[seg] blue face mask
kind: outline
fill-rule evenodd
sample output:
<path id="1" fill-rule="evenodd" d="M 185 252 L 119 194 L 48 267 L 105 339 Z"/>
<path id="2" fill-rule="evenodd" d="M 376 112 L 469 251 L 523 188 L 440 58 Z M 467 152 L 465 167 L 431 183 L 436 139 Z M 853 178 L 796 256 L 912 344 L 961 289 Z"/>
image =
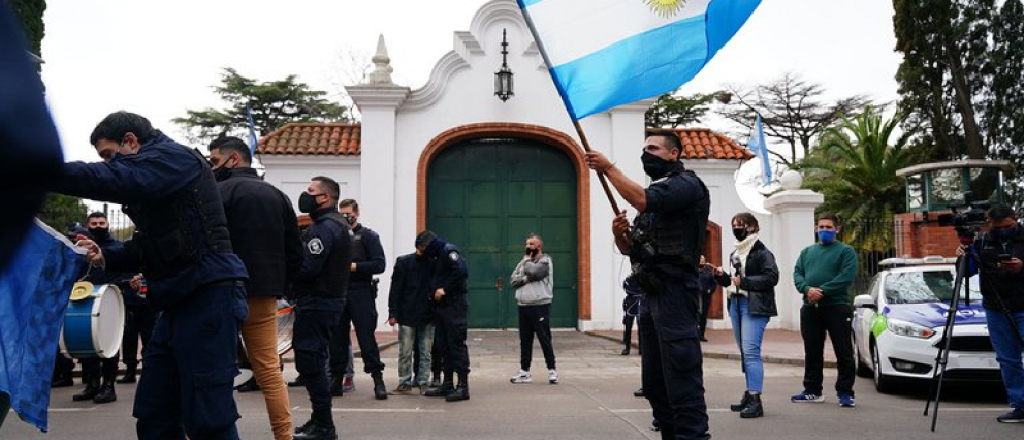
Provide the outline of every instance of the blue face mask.
<path id="1" fill-rule="evenodd" d="M 818 237 L 821 243 L 826 244 L 830 244 L 835 241 L 836 236 L 837 232 L 834 230 L 821 230 L 817 231 Z"/>

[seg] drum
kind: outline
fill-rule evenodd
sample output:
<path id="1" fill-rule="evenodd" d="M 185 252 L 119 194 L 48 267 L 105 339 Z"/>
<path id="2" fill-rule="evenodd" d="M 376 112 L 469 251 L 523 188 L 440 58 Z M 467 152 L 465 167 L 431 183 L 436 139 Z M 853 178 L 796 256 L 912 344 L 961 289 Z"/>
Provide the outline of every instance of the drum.
<path id="1" fill-rule="evenodd" d="M 117 355 L 121 344 L 124 330 L 125 308 L 120 289 L 114 285 L 95 285 L 87 295 L 73 295 L 65 314 L 59 343 L 60 353 L 73 358 L 111 358 Z M 76 289 L 81 290 L 82 286 L 76 284 Z"/>
<path id="2" fill-rule="evenodd" d="M 277 313 L 278 333 L 278 354 L 282 355 L 288 352 L 292 347 L 292 331 L 295 318 L 294 309 L 287 301 L 279 300 L 278 303 L 279 309 Z"/>

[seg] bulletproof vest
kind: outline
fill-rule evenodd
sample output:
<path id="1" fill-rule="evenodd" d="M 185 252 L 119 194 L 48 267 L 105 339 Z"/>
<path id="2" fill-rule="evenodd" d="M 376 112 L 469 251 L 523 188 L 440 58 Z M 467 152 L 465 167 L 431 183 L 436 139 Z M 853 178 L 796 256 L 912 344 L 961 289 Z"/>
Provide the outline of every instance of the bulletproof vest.
<path id="1" fill-rule="evenodd" d="M 368 252 L 363 241 L 364 235 L 370 230 L 362 225 L 358 230 L 352 229 L 352 262 L 364 262 L 369 260 Z M 372 281 L 372 275 L 368 274 L 352 273 L 350 276 L 350 282 L 365 285 Z"/>
<path id="2" fill-rule="evenodd" d="M 704 247 L 707 223 L 710 210 L 710 199 L 708 190 L 692 170 L 685 170 L 672 173 L 666 178 L 674 179 L 681 178 L 692 178 L 699 182 L 704 195 L 700 201 L 681 209 L 658 213 L 642 213 L 637 217 L 635 225 L 631 233 L 632 242 L 631 257 L 643 264 L 657 264 L 661 263 L 682 264 L 686 270 L 696 273 L 697 264 Z"/>
<path id="3" fill-rule="evenodd" d="M 198 264 L 203 254 L 232 252 L 230 237 L 217 183 L 205 158 L 195 149 L 186 149 L 196 158 L 196 166 L 201 167 L 200 175 L 181 190 L 164 198 L 140 202 L 125 207 L 125 211 L 131 216 L 136 228 L 133 240 L 139 248 L 144 273 L 152 281 L 176 275 L 190 266 Z M 186 148 L 179 145 L 168 148 Z"/>
<path id="4" fill-rule="evenodd" d="M 320 274 L 313 283 L 312 294 L 318 296 L 345 298 L 347 294 L 348 284 L 351 272 L 350 265 L 352 261 L 352 245 L 350 240 L 333 243 L 331 252 Z M 348 224 L 338 212 L 331 212 L 322 215 L 319 220 L 336 222 L 340 227 L 342 234 L 351 238 L 351 230 Z M 338 240 L 338 237 L 332 236 L 332 239 Z"/>

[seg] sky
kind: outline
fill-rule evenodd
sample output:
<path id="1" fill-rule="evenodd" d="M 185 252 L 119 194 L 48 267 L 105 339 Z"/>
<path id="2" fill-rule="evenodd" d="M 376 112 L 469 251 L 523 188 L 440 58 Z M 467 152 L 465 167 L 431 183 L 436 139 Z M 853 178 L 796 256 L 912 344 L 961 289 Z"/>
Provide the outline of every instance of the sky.
<path id="1" fill-rule="evenodd" d="M 99 160 L 87 139 L 93 128 L 105 115 L 121 109 L 145 115 L 154 125 L 180 141 L 186 140 L 182 130 L 170 121 L 191 109 L 221 106 L 211 87 L 219 83 L 221 68 L 232 67 L 244 75 L 262 81 L 278 80 L 292 73 L 315 88 L 337 95 L 352 68 L 345 66 L 346 54 L 373 55 L 379 33 L 385 36 L 396 82 L 414 88 L 423 86 L 436 62 L 453 47 L 453 32 L 468 30 L 473 17 L 485 0 L 257 0 L 49 0 L 44 17 L 46 33 L 42 43 L 43 74 L 48 100 L 62 139 L 66 160 Z M 752 85 L 776 79 L 785 72 L 796 72 L 807 80 L 823 84 L 832 98 L 864 93 L 881 103 L 897 99 L 895 75 L 901 57 L 893 51 L 892 2 L 885 0 L 765 0 L 736 36 L 682 92 L 686 94 L 719 90 L 724 85 Z M 703 122 L 710 128 L 729 132 L 737 129 L 721 118 L 712 117 Z"/>

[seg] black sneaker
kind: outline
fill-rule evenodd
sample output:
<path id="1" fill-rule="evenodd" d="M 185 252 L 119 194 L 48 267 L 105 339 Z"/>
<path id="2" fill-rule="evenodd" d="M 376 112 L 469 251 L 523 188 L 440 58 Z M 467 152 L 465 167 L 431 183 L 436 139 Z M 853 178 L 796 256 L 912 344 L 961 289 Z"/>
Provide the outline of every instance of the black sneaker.
<path id="1" fill-rule="evenodd" d="M 249 379 L 249 380 L 235 387 L 234 389 L 239 392 L 250 392 L 259 391 L 260 388 L 254 377 Z"/>
<path id="2" fill-rule="evenodd" d="M 287 387 L 303 387 L 305 386 L 305 382 L 302 376 L 300 375 L 298 376 L 297 376 L 295 380 L 287 382 Z"/>
<path id="3" fill-rule="evenodd" d="M 998 417 L 997 421 L 1001 423 L 1020 423 L 1024 422 L 1024 409 L 1016 408 L 1012 411 Z"/>

